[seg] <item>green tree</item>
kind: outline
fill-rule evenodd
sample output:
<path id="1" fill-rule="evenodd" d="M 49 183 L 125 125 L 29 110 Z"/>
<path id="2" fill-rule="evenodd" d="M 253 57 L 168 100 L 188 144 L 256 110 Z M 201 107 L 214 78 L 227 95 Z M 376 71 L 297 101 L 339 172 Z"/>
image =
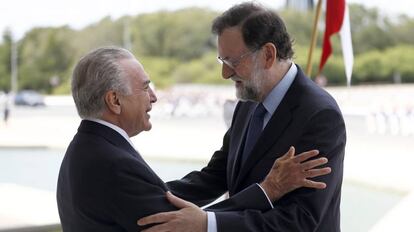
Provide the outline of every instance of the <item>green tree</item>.
<path id="1" fill-rule="evenodd" d="M 176 59 L 164 57 L 148 57 L 142 56 L 144 57 L 136 56 L 140 61 L 149 75 L 152 81 L 157 88 L 164 88 L 169 86 L 175 83 L 171 75 L 179 63 Z"/>
<path id="2" fill-rule="evenodd" d="M 312 29 L 314 17 L 313 12 L 308 11 L 306 12 L 291 10 L 286 10 L 279 12 L 284 21 L 286 25 L 288 31 L 295 44 L 298 44 L 304 46 L 309 46 L 311 38 Z M 318 32 L 319 34 L 318 39 L 320 43 L 322 40 L 322 31 L 320 29 Z"/>
<path id="3" fill-rule="evenodd" d="M 75 56 L 77 59 L 79 58 L 89 51 L 96 48 L 104 46 L 118 46 L 123 47 L 123 39 L 125 26 L 124 21 L 125 18 L 128 19 L 128 17 L 122 18 L 115 20 L 108 16 L 96 23 L 94 23 L 78 31 L 74 31 L 73 33 L 69 33 L 70 42 L 75 50 Z"/>
<path id="4" fill-rule="evenodd" d="M 183 62 L 176 68 L 172 74 L 172 77 L 176 83 L 205 83 L 224 84 L 228 84 L 231 82 L 224 80 L 221 76 L 221 65 L 217 61 L 217 56 L 216 52 L 212 52 L 204 54 L 204 56 L 198 59 L 194 59 L 188 62 Z"/>
<path id="5" fill-rule="evenodd" d="M 394 36 L 390 33 L 393 27 L 395 27 L 386 16 L 380 15 L 377 8 L 372 8 L 368 9 L 360 4 L 351 4 L 350 7 L 351 32 L 353 39 L 354 54 L 358 54 L 363 53 L 372 50 L 383 50 L 389 47 L 394 46 L 398 42 Z"/>
<path id="6" fill-rule="evenodd" d="M 409 45 L 413 45 L 414 43 L 414 18 L 411 18 L 405 15 L 401 15 L 397 20 L 398 24 L 391 28 L 389 34 L 393 35 L 397 42 L 400 43 Z"/>
<path id="7" fill-rule="evenodd" d="M 25 37 L 21 43 L 21 48 L 19 71 L 19 89 L 33 89 L 40 90 L 47 93 L 51 93 L 54 85 L 64 82 L 68 77 L 73 58 L 72 54 L 73 50 L 67 36 L 70 31 L 67 27 L 62 28 L 37 28 L 30 31 Z"/>
<path id="8" fill-rule="evenodd" d="M 210 51 L 215 48 L 215 41 L 210 32 L 211 22 L 217 13 L 210 11 L 197 8 L 189 8 L 172 12 L 163 11 L 151 14 L 144 14 L 139 16 L 132 20 L 131 25 L 131 29 L 133 41 L 133 51 L 139 54 L 149 56 L 156 56 L 173 57 L 182 60 L 187 60 L 200 57 L 206 52 Z"/>
<path id="9" fill-rule="evenodd" d="M 3 33 L 3 42 L 0 46 L 0 90 L 4 90 L 9 91 L 10 89 L 11 67 L 11 44 L 13 40 L 12 35 L 10 30 L 6 29 Z"/>

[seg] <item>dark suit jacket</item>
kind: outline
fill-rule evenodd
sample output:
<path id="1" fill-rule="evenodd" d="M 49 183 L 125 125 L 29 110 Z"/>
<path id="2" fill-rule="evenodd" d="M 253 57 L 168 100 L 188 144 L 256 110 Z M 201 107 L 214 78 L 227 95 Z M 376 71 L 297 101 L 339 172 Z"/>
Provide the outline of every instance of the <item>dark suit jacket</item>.
<path id="1" fill-rule="evenodd" d="M 254 184 L 263 181 L 276 159 L 288 151 L 290 146 L 295 146 L 297 154 L 312 149 L 318 149 L 322 155 L 330 159 L 328 164 L 332 169 L 332 174 L 314 179 L 326 183 L 328 187 L 323 190 L 300 188 L 286 195 L 274 203 L 274 208 L 265 212 L 252 208 L 247 210 L 224 212 L 216 212 L 217 222 L 219 232 L 223 231 L 314 231 L 329 232 L 340 231 L 340 205 L 344 152 L 346 140 L 345 124 L 341 113 L 334 99 L 326 92 L 314 84 L 298 67 L 298 73 L 288 91 L 262 133 L 246 162 L 245 166 L 238 168 L 238 158 L 241 153 L 249 120 L 257 103 L 247 102 L 239 102 L 234 113 L 232 125 L 224 136 L 222 148 L 215 152 L 208 165 L 200 171 L 190 173 L 181 180 L 170 182 L 167 185 L 174 194 L 200 205 L 206 204 L 225 192 L 229 190 L 230 202 L 253 201 L 254 196 L 244 195 L 246 198 L 233 199 L 233 195 L 238 193 L 242 190 L 258 195 L 261 190 Z M 255 201 L 259 204 L 263 197 Z M 217 210 L 213 205 L 210 210 Z"/>
<path id="2" fill-rule="evenodd" d="M 129 143 L 119 133 L 108 127 L 95 122 L 83 120 L 78 130 L 69 146 L 61 165 L 58 181 L 57 192 L 57 203 L 62 226 L 64 232 L 74 232 L 137 231 L 141 229 L 136 224 L 137 220 L 145 216 L 160 212 L 175 210 L 176 208 L 169 203 L 165 197 L 166 186 L 162 180 L 158 177 Z M 267 211 L 269 207 L 264 200 L 264 195 L 256 191 L 248 190 L 235 195 L 232 200 L 222 202 L 216 206 L 216 210 L 238 210 L 248 208 L 254 208 Z M 243 200 L 246 196 L 252 196 L 256 199 L 261 199 L 262 204 Z"/>
<path id="3" fill-rule="evenodd" d="M 67 150 L 60 169 L 57 190 L 57 200 L 63 231 L 67 232 L 116 231 L 138 231 L 139 229 L 136 223 L 137 219 L 157 212 L 175 210 L 173 206 L 169 204 L 165 197 L 166 188 L 163 182 L 151 169 L 134 149 L 119 133 L 108 127 L 91 121 L 82 121 L 77 133 Z"/>

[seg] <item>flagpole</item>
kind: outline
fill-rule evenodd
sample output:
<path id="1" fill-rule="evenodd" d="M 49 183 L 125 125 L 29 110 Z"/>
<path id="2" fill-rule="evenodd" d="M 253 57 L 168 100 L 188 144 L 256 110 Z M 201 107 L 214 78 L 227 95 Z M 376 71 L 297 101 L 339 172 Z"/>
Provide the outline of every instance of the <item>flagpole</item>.
<path id="1" fill-rule="evenodd" d="M 311 42 L 308 55 L 306 71 L 306 75 L 309 77 L 311 77 L 312 67 L 312 57 L 313 51 L 316 45 L 317 39 L 317 27 L 319 20 L 321 9 L 322 4 L 322 0 L 318 0 L 316 11 L 316 14 L 314 20 L 312 32 Z"/>

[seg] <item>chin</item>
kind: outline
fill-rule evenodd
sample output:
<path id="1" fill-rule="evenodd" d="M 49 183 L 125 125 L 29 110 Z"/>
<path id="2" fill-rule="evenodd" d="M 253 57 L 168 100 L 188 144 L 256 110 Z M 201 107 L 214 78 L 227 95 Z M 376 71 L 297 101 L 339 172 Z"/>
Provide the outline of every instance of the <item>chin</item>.
<path id="1" fill-rule="evenodd" d="M 146 126 L 144 130 L 147 131 L 151 130 L 152 128 L 152 124 L 150 123 L 147 125 Z"/>
<path id="2" fill-rule="evenodd" d="M 250 99 L 246 97 L 246 94 L 241 90 L 237 89 L 236 91 L 236 95 L 237 99 L 244 102 L 246 101 L 250 101 Z"/>

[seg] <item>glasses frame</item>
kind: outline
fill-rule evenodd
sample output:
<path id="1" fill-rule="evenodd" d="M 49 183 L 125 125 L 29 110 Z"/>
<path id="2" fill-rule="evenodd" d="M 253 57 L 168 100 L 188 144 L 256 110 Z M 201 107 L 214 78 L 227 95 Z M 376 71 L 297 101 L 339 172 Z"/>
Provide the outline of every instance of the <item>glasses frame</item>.
<path id="1" fill-rule="evenodd" d="M 223 58 L 219 56 L 217 58 L 218 62 L 223 65 L 224 64 L 225 64 L 232 69 L 236 69 L 239 64 L 241 63 L 242 59 L 249 56 L 253 54 L 260 49 L 256 49 L 254 50 L 250 50 L 242 54 L 238 57 L 234 58 Z"/>

